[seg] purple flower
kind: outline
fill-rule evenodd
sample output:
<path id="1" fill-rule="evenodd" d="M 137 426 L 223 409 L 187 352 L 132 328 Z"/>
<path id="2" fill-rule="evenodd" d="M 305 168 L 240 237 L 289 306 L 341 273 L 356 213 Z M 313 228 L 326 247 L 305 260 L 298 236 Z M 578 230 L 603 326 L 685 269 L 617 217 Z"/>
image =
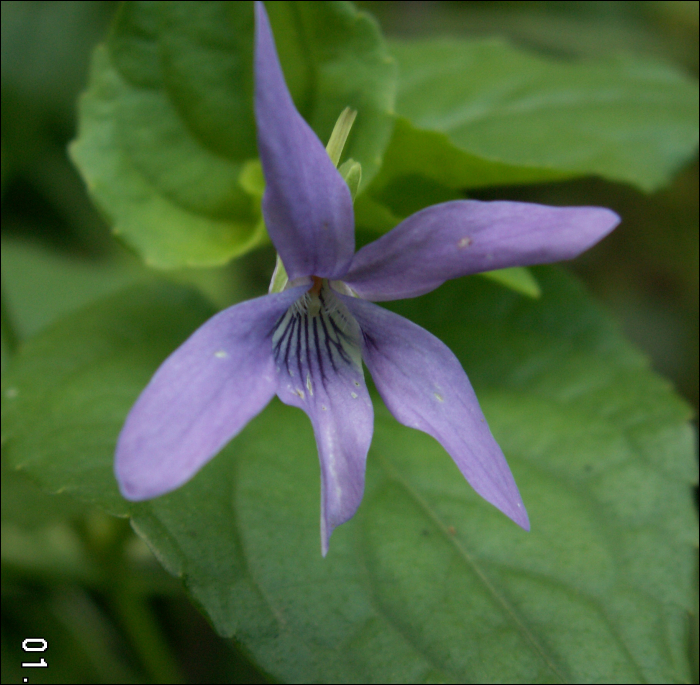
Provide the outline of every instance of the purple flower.
<path id="1" fill-rule="evenodd" d="M 117 442 L 115 469 L 121 492 L 131 501 L 156 497 L 183 485 L 277 395 L 284 403 L 304 409 L 313 424 L 321 467 L 321 537 L 324 556 L 332 530 L 355 515 L 363 494 L 366 459 L 373 431 L 373 410 L 361 367 L 364 360 L 386 405 L 399 422 L 430 434 L 445 448 L 475 491 L 527 530 L 528 517 L 506 460 L 492 435 L 469 382 L 456 357 L 443 343 L 419 326 L 370 302 L 415 297 L 433 290 L 448 279 L 489 270 L 571 259 L 597 242 L 617 225 L 620 217 L 608 209 L 593 207 L 560 208 L 513 202 L 454 201 L 429 207 L 411 216 L 375 242 L 354 253 L 354 220 L 351 193 L 320 141 L 295 108 L 282 74 L 264 5 L 256 1 L 255 102 L 259 149 L 266 185 L 262 207 L 267 229 L 290 278 L 288 289 L 227 308 L 202 326 L 162 364 L 131 410 Z"/>

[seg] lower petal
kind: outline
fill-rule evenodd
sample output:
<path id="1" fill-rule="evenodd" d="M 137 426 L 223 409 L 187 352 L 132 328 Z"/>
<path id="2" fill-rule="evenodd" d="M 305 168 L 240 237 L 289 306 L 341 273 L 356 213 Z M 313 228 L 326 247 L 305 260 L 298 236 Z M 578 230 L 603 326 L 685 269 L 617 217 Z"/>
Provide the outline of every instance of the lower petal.
<path id="1" fill-rule="evenodd" d="M 304 289 L 297 288 L 280 294 L 269 295 L 236 305 L 219 313 L 201 327 L 161 365 L 130 411 L 118 440 L 115 461 L 115 472 L 122 494 L 128 499 L 136 501 L 152 498 L 173 490 L 186 482 L 256 415 L 264 408 L 273 396 L 277 385 L 271 338 L 275 324 Z"/>
<path id="2" fill-rule="evenodd" d="M 273 337 L 273 346 L 277 369 L 277 394 L 284 403 L 303 409 L 311 420 L 317 442 L 321 472 L 321 533 L 322 555 L 327 553 L 330 536 L 334 528 L 350 519 L 358 508 L 363 495 L 366 459 L 373 433 L 373 409 L 364 380 L 359 342 L 360 334 L 359 328 L 347 309 L 329 287 L 325 284 L 318 296 L 308 292 L 294 304 L 279 323 Z"/>
<path id="3" fill-rule="evenodd" d="M 528 531 L 529 521 L 514 479 L 502 452 L 492 435 L 468 379 L 456 357 L 441 341 L 422 328 L 402 317 L 369 302 L 344 296 L 344 301 L 361 327 L 363 335 L 362 354 L 379 392 L 388 408 L 399 422 L 432 435 L 449 453 L 466 479 L 479 494 Z"/>

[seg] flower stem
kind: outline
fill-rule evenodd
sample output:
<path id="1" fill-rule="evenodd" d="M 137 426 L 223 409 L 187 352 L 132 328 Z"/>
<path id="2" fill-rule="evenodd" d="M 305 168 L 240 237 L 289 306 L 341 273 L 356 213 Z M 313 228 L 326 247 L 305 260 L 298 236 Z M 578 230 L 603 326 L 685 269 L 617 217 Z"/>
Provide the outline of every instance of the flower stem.
<path id="1" fill-rule="evenodd" d="M 144 668 L 155 683 L 170 683 L 175 684 L 185 682 L 166 642 L 156 619 L 147 603 L 147 599 L 138 593 L 126 587 L 121 587 L 112 596 L 113 606 L 130 640 L 131 645 L 137 653 Z"/>
<path id="2" fill-rule="evenodd" d="M 112 613 L 139 660 L 141 666 L 152 682 L 177 684 L 185 682 L 177 662 L 164 636 L 160 625 L 149 604 L 149 596 L 135 579 L 124 549 L 134 534 L 127 520 L 96 513 L 77 524 L 87 548 L 103 569 L 105 577 L 113 580 L 105 590 Z"/>

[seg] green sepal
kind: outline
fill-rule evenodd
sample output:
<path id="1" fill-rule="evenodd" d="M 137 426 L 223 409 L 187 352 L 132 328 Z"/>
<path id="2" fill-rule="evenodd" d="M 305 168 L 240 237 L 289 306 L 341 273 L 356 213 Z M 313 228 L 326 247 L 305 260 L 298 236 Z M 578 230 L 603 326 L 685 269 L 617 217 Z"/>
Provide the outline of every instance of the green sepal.
<path id="1" fill-rule="evenodd" d="M 362 175 L 361 164 L 352 159 L 349 159 L 341 165 L 338 170 L 343 177 L 350 191 L 354 203 L 361 181 Z"/>
<path id="2" fill-rule="evenodd" d="M 357 111 L 350 108 L 346 107 L 340 115 L 335 125 L 326 148 L 329 156 L 337 168 L 345 145 L 353 124 L 357 115 Z"/>
<path id="3" fill-rule="evenodd" d="M 276 254 L 276 262 L 269 288 L 269 293 L 278 293 L 284 291 L 289 279 L 286 270 L 279 254 Z"/>

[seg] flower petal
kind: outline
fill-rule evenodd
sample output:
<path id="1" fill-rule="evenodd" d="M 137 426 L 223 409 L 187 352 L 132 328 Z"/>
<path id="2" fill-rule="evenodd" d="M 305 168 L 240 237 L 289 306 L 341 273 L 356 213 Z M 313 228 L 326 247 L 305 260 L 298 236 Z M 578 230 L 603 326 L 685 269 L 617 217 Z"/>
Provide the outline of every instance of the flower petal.
<path id="1" fill-rule="evenodd" d="M 255 107 L 258 135 L 258 146 L 266 184 L 263 200 L 263 213 L 268 232 L 283 261 L 290 280 L 311 275 L 329 278 L 340 278 L 348 269 L 354 250 L 354 214 L 349 189 L 326 152 L 325 147 L 296 109 L 287 88 L 277 55 L 274 40 L 263 4 L 256 1 L 255 94 Z"/>
<path id="2" fill-rule="evenodd" d="M 297 288 L 280 294 L 266 296 L 239 304 L 220 312 L 201 327 L 161 365 L 131 410 L 119 437 L 116 451 L 115 470 L 122 494 L 128 499 L 137 501 L 159 496 L 178 487 L 187 481 L 255 416 L 263 409 L 274 395 L 277 385 L 271 338 L 275 324 L 304 289 Z"/>
<path id="3" fill-rule="evenodd" d="M 363 332 L 362 354 L 381 396 L 394 417 L 405 425 L 425 432 L 434 437 L 449 453 L 466 479 L 479 494 L 528 531 L 529 521 L 515 482 L 501 449 L 493 438 L 469 381 L 456 357 L 441 341 L 422 328 L 402 317 L 365 301 L 342 296 L 343 300 L 357 320 Z"/>
<path id="4" fill-rule="evenodd" d="M 308 293 L 291 308 L 277 326 L 273 339 L 278 375 L 278 396 L 285 403 L 303 409 L 311 419 L 317 443 L 321 470 L 321 533 L 322 555 L 326 555 L 330 536 L 334 528 L 352 518 L 363 496 L 366 458 L 373 434 L 373 409 L 364 380 L 359 343 L 360 329 L 345 307 L 325 285 L 318 296 Z"/>
<path id="5" fill-rule="evenodd" d="M 515 266 L 524 266 L 572 259 L 599 241 L 619 223 L 619 217 L 610 210 L 598 207 L 553 207 L 535 204 L 503 201 L 491 202 L 464 200 L 439 204 L 417 212 L 380 238 L 357 252 L 348 273 L 343 280 L 363 298 L 376 301 L 410 298 L 429 292 L 448 280 L 456 277 Z"/>

